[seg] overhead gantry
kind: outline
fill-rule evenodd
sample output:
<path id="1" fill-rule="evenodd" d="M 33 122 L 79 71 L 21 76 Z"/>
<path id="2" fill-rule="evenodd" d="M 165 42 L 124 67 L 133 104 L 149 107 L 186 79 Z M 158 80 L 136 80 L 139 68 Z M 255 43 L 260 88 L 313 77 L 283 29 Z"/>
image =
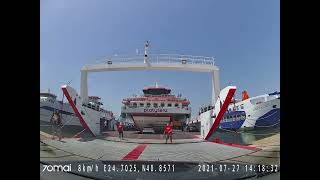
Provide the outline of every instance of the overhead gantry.
<path id="1" fill-rule="evenodd" d="M 216 100 L 218 97 L 220 90 L 219 68 L 214 64 L 214 57 L 195 56 L 185 55 L 160 54 L 156 55 L 148 54 L 149 43 L 147 42 L 145 46 L 145 53 L 142 55 L 138 55 L 130 57 L 119 56 L 115 56 L 108 58 L 100 64 L 96 64 L 84 66 L 81 70 L 81 80 L 80 95 L 84 101 L 88 101 L 88 84 L 87 80 L 88 76 L 88 73 L 97 72 L 120 71 L 133 71 L 152 70 L 175 71 L 203 72 L 212 74 L 212 82 L 211 80 L 212 88 L 212 105 L 214 105 Z"/>

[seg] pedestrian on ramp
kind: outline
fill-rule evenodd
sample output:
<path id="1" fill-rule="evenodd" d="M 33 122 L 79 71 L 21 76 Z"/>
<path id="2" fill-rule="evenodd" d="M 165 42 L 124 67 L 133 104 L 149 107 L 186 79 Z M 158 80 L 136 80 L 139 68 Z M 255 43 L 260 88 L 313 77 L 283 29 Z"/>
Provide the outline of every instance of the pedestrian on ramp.
<path id="1" fill-rule="evenodd" d="M 122 122 L 119 122 L 117 126 L 117 129 L 119 134 L 119 138 L 122 139 L 123 139 L 123 127 L 124 129 Z"/>
<path id="2" fill-rule="evenodd" d="M 170 137 L 170 141 L 172 145 L 172 127 L 168 122 L 167 125 L 166 124 L 164 132 L 166 140 L 166 145 L 168 140 Z"/>
<path id="3" fill-rule="evenodd" d="M 61 118 L 59 113 L 56 109 L 56 111 L 54 111 L 52 117 L 51 117 L 52 133 L 53 133 L 52 138 L 54 141 L 55 137 L 56 135 L 59 139 L 60 142 L 62 137 L 61 134 L 62 123 Z"/>

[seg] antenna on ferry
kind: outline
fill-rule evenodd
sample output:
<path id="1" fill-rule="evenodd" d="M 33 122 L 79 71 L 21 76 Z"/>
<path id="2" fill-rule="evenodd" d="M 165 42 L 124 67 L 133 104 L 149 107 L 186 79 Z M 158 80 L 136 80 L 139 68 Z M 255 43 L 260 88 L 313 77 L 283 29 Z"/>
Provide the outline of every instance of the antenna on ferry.
<path id="1" fill-rule="evenodd" d="M 155 86 L 157 89 L 158 87 L 158 83 L 156 81 Z"/>
<path id="2" fill-rule="evenodd" d="M 144 63 L 148 63 L 148 53 L 149 41 L 146 41 L 145 46 L 144 60 Z"/>

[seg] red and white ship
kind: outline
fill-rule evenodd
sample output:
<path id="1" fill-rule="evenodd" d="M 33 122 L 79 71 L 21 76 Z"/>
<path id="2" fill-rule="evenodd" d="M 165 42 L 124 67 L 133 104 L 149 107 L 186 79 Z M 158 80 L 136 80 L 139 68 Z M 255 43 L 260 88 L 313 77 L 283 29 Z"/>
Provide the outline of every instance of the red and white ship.
<path id="1" fill-rule="evenodd" d="M 126 121 L 130 121 L 134 123 L 136 128 L 142 131 L 146 128 L 152 128 L 157 133 L 162 133 L 166 124 L 171 122 L 175 128 L 182 128 L 182 126 L 191 115 L 191 108 L 189 107 L 190 101 L 185 98 L 182 98 L 181 95 L 176 96 L 171 94 L 171 89 L 163 87 L 159 87 L 156 83 L 156 86 L 152 87 L 148 87 L 143 89 L 143 95 L 127 98 L 122 101 L 123 105 L 121 109 L 121 117 L 125 119 Z"/>

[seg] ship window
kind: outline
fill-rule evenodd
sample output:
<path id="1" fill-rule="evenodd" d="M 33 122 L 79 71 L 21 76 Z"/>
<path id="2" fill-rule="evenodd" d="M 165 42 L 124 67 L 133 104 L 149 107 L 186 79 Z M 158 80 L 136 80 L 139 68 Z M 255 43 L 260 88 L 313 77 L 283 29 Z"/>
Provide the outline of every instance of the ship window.
<path id="1" fill-rule="evenodd" d="M 144 105 L 144 103 L 140 103 L 140 107 L 143 107 Z"/>
<path id="2" fill-rule="evenodd" d="M 147 103 L 147 107 L 150 107 L 152 105 L 149 103 Z"/>
<path id="3" fill-rule="evenodd" d="M 156 103 L 153 104 L 154 107 L 158 107 L 158 104 Z"/>
<path id="4" fill-rule="evenodd" d="M 164 107 L 166 105 L 163 103 L 161 103 L 161 107 Z"/>
<path id="5" fill-rule="evenodd" d="M 137 103 L 133 103 L 133 107 L 137 107 Z"/>
<path id="6" fill-rule="evenodd" d="M 166 106 L 171 107 L 173 105 L 170 103 Z"/>
<path id="7" fill-rule="evenodd" d="M 175 107 L 178 107 L 179 106 L 177 102 L 175 105 Z"/>
<path id="8" fill-rule="evenodd" d="M 241 107 L 239 108 L 244 109 L 243 105 L 243 104 L 239 106 Z"/>

